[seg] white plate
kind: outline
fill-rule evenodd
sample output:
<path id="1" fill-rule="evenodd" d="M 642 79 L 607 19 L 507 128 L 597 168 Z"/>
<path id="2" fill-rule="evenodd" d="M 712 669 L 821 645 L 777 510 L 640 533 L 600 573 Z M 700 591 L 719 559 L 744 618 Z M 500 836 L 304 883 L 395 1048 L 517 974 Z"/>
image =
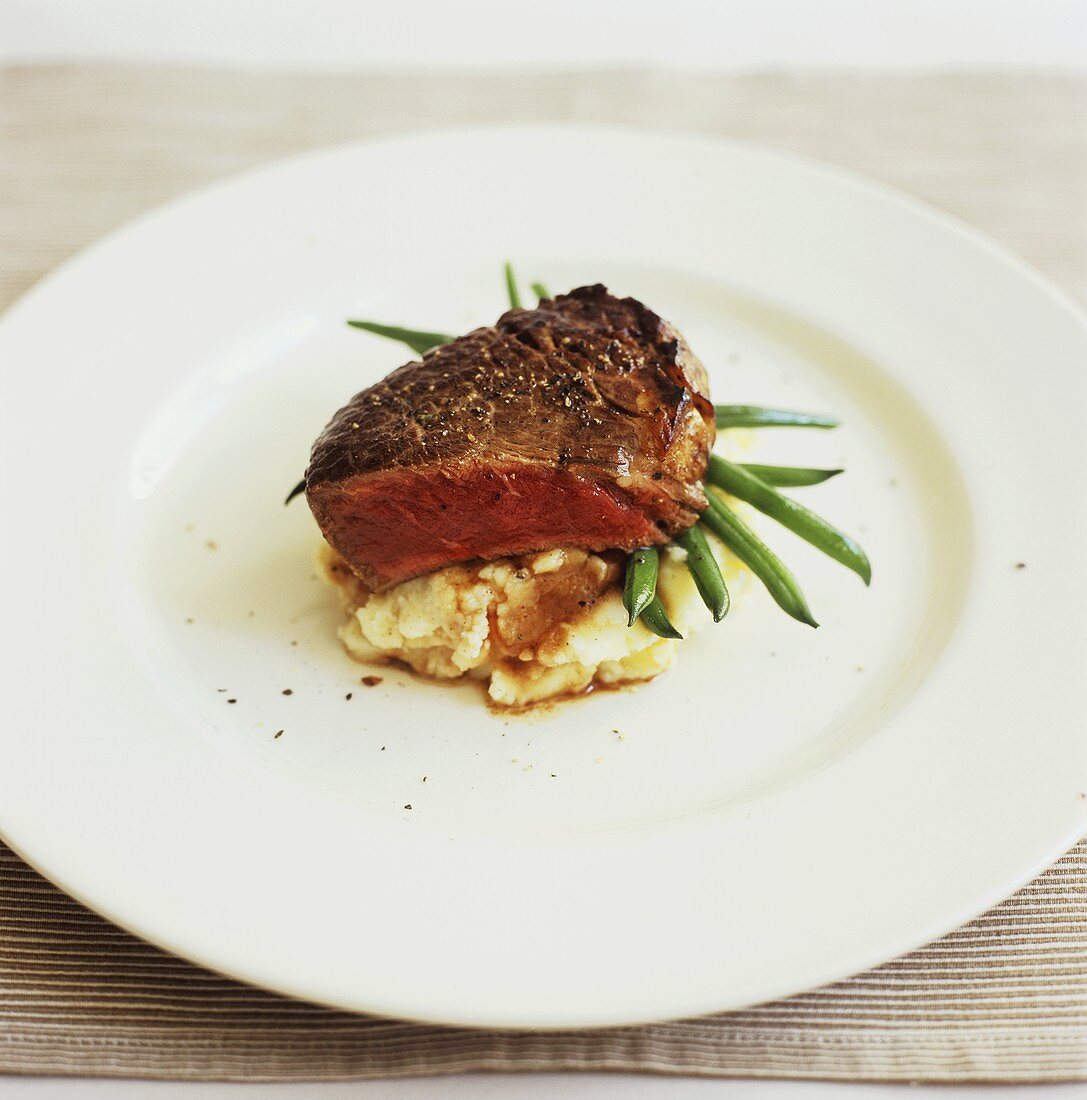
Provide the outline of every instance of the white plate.
<path id="1" fill-rule="evenodd" d="M 0 325 L 6 487 L 4 720 L 0 729 L 0 833 L 47 876 L 115 921 L 178 953 L 259 984 L 348 1008 L 447 1022 L 517 1026 L 615 1024 L 724 1009 L 796 991 L 874 964 L 944 932 L 999 899 L 1063 850 L 1087 825 L 1087 741 L 1082 730 L 1087 540 L 1082 505 L 1086 333 L 1076 310 L 1020 263 L 944 216 L 862 179 L 779 154 L 702 139 L 595 130 L 499 129 L 412 138 L 318 152 L 210 189 L 152 215 L 77 258 L 31 293 Z M 325 418 L 350 395 L 406 358 L 397 347 L 343 326 L 353 314 L 454 331 L 491 321 L 503 308 L 500 261 L 557 287 L 600 280 L 672 318 L 711 368 L 716 399 L 832 410 L 845 419 L 839 432 L 761 432 L 758 459 L 847 465 L 849 473 L 804 497 L 864 541 L 875 565 L 872 589 L 784 533 L 769 534 L 800 575 L 823 628 L 816 633 L 784 617 L 754 585 L 725 622 L 685 643 L 677 668 L 640 691 L 600 695 L 527 719 L 488 713 L 474 689 L 437 689 L 392 672 L 370 689 L 332 636 L 338 612 L 309 569 L 316 532 L 303 504 L 281 507 Z"/>

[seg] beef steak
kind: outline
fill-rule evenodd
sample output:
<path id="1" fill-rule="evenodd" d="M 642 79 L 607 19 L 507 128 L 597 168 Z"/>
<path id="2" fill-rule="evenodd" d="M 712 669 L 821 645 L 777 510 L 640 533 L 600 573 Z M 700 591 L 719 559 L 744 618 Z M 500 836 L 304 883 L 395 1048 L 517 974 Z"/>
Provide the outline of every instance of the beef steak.
<path id="1" fill-rule="evenodd" d="M 477 329 L 401 368 L 357 395 L 335 415 L 315 443 L 306 475 L 306 496 L 324 536 L 368 587 L 375 591 L 456 562 L 503 557 L 565 546 L 597 551 L 661 543 L 692 524 L 707 503 L 701 485 L 715 431 L 705 371 L 679 334 L 638 300 L 615 298 L 598 284 L 541 302 L 536 309 L 510 309 L 493 327 Z"/>

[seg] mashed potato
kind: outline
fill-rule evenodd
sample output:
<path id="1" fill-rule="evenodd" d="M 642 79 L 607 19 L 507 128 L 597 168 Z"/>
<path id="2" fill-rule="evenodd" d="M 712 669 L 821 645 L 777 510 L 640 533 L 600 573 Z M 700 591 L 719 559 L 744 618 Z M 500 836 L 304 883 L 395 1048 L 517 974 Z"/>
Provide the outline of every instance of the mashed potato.
<path id="1" fill-rule="evenodd" d="M 623 555 L 561 549 L 491 562 L 451 566 L 402 583 L 380 594 L 367 593 L 328 544 L 321 544 L 317 559 L 319 574 L 339 591 L 350 616 L 338 632 L 349 654 L 361 662 L 399 661 L 427 677 L 446 680 L 468 677 L 485 682 L 490 699 L 499 706 L 518 707 L 584 691 L 592 685 L 615 685 L 651 679 L 671 665 L 679 642 L 657 637 L 639 622 L 629 628 L 621 597 Z M 679 548 L 671 546 L 662 554 L 659 593 L 673 623 L 684 636 L 711 620 L 695 588 Z M 712 536 L 708 536 L 731 591 L 742 574 L 741 566 Z"/>

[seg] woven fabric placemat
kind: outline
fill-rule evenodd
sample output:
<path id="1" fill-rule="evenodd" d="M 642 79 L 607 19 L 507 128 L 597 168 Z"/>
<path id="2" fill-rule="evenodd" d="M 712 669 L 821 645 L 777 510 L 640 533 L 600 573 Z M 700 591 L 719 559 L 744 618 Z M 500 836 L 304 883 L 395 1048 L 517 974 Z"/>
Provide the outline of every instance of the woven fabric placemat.
<path id="1" fill-rule="evenodd" d="M 633 123 L 744 138 L 808 153 L 896 184 L 962 217 L 1014 248 L 1082 302 L 1087 296 L 1087 76 L 1049 74 L 772 74 L 732 77 L 623 72 L 520 76 L 300 75 L 113 66 L 41 66 L 0 69 L 0 308 L 80 246 L 142 211 L 204 182 L 293 151 L 363 136 L 491 121 L 562 120 Z M 652 1026 L 571 1033 L 524 1033 L 429 1027 L 353 1015 L 283 998 L 209 973 L 133 938 L 66 897 L 0 845 L 0 1070 L 25 1073 L 238 1080 L 333 1079 L 492 1070 L 610 1069 L 709 1075 L 857 1080 L 1046 1081 L 1087 1079 L 1087 842 L 1082 842 L 1051 869 L 994 910 L 936 943 L 862 975 L 799 996 L 737 1012 Z"/>

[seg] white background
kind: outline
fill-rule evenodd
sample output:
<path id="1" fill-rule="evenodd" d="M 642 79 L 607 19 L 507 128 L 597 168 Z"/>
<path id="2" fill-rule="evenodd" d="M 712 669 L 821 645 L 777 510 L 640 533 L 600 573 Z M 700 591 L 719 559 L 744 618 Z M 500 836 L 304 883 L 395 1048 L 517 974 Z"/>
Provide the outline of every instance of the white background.
<path id="1" fill-rule="evenodd" d="M 400 0 L 375 3 L 346 0 L 0 0 L 0 62 L 99 59 L 317 69 L 500 68 L 656 65 L 703 69 L 747 70 L 778 66 L 993 67 L 1045 66 L 1067 68 L 1087 66 L 1087 0 L 549 0 L 548 4 L 509 0 Z M 272 1095 L 280 1100 L 328 1100 L 351 1096 L 374 1100 L 488 1097 L 717 1100 L 886 1100 L 904 1095 L 901 1086 L 854 1086 L 816 1083 L 711 1081 L 611 1075 L 552 1075 L 486 1076 L 327 1085 L 243 1086 L 159 1084 L 0 1078 L 0 1098 L 86 1100 L 111 1097 L 197 1100 Z M 1069 1100 L 1087 1088 L 1075 1085 L 1005 1089 L 972 1088 L 969 1097 Z M 945 1089 L 914 1087 L 911 1098 L 947 1096 Z"/>
<path id="2" fill-rule="evenodd" d="M 1083 65 L 1087 54 L 1087 4 L 1082 0 L 546 0 L 146 0 L 0 0 L 0 60 L 104 57 L 143 60 L 337 68 L 578 66 L 650 63 L 707 69 L 800 65 L 984 66 Z"/>

